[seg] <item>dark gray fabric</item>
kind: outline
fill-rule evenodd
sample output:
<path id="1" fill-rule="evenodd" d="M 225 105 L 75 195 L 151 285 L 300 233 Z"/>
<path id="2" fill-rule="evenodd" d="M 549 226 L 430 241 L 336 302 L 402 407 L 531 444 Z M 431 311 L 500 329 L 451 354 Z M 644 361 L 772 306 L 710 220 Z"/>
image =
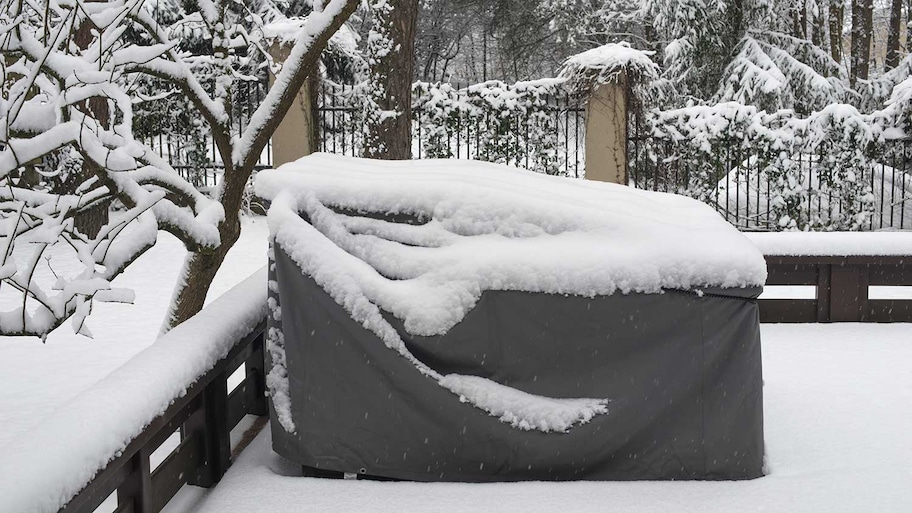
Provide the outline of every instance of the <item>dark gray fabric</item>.
<path id="1" fill-rule="evenodd" d="M 276 421 L 272 423 L 274 450 L 299 464 L 324 469 L 422 481 L 707 479 L 742 479 L 762 476 L 763 443 L 761 359 L 756 290 L 739 290 L 727 298 L 719 289 L 703 295 L 670 291 L 663 294 L 620 294 L 590 298 L 509 291 L 487 291 L 463 321 L 439 338 L 408 336 L 398 320 L 388 316 L 415 356 L 439 372 L 482 376 L 530 393 L 553 397 L 610 398 L 609 413 L 561 434 L 517 430 L 467 403 L 425 376 L 356 322 L 277 246 L 275 264 L 296 432 L 289 435 Z"/>

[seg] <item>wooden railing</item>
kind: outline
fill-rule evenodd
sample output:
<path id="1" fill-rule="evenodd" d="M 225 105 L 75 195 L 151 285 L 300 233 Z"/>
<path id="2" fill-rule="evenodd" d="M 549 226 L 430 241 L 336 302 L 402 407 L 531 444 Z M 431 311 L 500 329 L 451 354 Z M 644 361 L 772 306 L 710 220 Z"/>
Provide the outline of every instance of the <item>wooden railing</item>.
<path id="1" fill-rule="evenodd" d="M 816 299 L 763 299 L 759 301 L 761 322 L 809 323 L 820 322 L 912 322 L 912 300 L 896 299 L 869 299 L 869 286 L 912 286 L 912 256 L 767 256 L 768 277 L 767 285 L 816 286 Z"/>
<path id="2" fill-rule="evenodd" d="M 117 495 L 117 513 L 159 513 L 185 483 L 209 488 L 217 483 L 227 470 L 231 460 L 230 431 L 248 414 L 260 416 L 269 415 L 265 393 L 264 352 L 265 319 L 249 334 L 238 342 L 226 356 L 196 382 L 162 414 L 149 425 L 77 495 L 60 511 L 66 513 L 91 513 L 115 491 Z M 180 432 L 180 443 L 155 469 L 151 468 L 150 455 L 176 431 Z M 241 367 L 245 366 L 245 378 L 232 392 L 228 394 L 228 377 Z"/>

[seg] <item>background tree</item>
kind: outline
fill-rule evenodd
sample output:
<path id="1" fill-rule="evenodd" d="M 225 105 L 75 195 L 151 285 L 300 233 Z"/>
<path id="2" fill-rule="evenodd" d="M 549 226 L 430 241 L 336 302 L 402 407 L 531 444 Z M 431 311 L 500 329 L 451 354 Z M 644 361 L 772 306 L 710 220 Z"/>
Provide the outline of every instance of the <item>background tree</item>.
<path id="1" fill-rule="evenodd" d="M 903 32 L 902 22 L 903 20 L 902 14 L 903 0 L 892 0 L 890 10 L 890 17 L 887 47 L 887 51 L 884 63 L 885 70 L 889 70 L 897 67 L 901 58 L 900 45 L 900 39 Z"/>
<path id="2" fill-rule="evenodd" d="M 844 25 L 845 11 L 845 0 L 828 0 L 828 18 L 829 40 L 830 53 L 834 62 L 841 63 L 843 59 L 843 44 L 842 37 Z"/>
<path id="3" fill-rule="evenodd" d="M 370 67 L 368 86 L 370 105 L 367 118 L 367 129 L 363 157 L 398 160 L 411 158 L 411 93 L 414 71 L 414 48 L 416 19 L 418 14 L 418 0 L 376 0 L 369 4 L 374 21 L 367 42 L 367 60 Z"/>
<path id="4" fill-rule="evenodd" d="M 873 0 L 852 0 L 851 19 L 852 24 L 851 33 L 850 85 L 854 87 L 858 79 L 867 80 L 869 76 L 870 67 L 871 45 L 873 29 Z"/>

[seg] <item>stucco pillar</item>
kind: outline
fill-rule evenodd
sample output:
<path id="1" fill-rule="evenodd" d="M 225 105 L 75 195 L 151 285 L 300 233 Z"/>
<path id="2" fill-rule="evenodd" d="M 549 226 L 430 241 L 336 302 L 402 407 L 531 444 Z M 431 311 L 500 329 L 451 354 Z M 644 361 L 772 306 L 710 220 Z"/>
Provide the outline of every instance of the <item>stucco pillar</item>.
<path id="1" fill-rule="evenodd" d="M 277 167 L 285 163 L 293 161 L 317 151 L 317 135 L 316 96 L 317 82 L 315 77 L 309 77 L 302 88 L 297 93 L 296 100 L 284 117 L 272 137 L 272 161 L 273 167 Z M 282 45 L 274 45 L 269 51 L 276 63 L 281 63 L 287 57 L 290 47 Z M 269 77 L 270 87 L 274 82 L 275 78 L 271 72 Z"/>
<path id="2" fill-rule="evenodd" d="M 627 137 L 626 77 L 622 72 L 615 81 L 596 85 L 591 92 L 586 109 L 585 160 L 585 175 L 587 179 L 628 185 L 628 176 L 626 147 Z"/>

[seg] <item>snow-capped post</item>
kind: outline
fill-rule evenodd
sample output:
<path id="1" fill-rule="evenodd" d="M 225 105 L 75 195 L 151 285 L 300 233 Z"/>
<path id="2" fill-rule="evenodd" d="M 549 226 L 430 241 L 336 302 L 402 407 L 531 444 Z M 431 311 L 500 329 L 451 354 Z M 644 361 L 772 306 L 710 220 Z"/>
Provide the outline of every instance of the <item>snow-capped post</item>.
<path id="1" fill-rule="evenodd" d="M 658 78 L 658 67 L 649 57 L 652 53 L 631 48 L 627 42 L 607 44 L 570 57 L 564 63 L 560 76 L 567 79 L 567 85 L 574 93 L 587 98 L 586 113 L 585 159 L 586 179 L 628 184 L 627 159 L 626 151 L 628 106 L 632 89 L 640 84 L 647 83 Z"/>
<path id="2" fill-rule="evenodd" d="M 286 113 L 272 137 L 272 165 L 276 167 L 296 160 L 317 151 L 316 98 L 318 83 L 317 75 L 312 75 L 298 91 L 295 101 Z M 294 38 L 300 26 L 301 20 L 283 20 L 266 26 L 264 32 L 273 42 L 269 49 L 269 53 L 272 60 L 269 76 L 270 87 L 274 84 L 276 75 L 280 72 L 282 64 L 288 56 L 294 45 Z"/>

